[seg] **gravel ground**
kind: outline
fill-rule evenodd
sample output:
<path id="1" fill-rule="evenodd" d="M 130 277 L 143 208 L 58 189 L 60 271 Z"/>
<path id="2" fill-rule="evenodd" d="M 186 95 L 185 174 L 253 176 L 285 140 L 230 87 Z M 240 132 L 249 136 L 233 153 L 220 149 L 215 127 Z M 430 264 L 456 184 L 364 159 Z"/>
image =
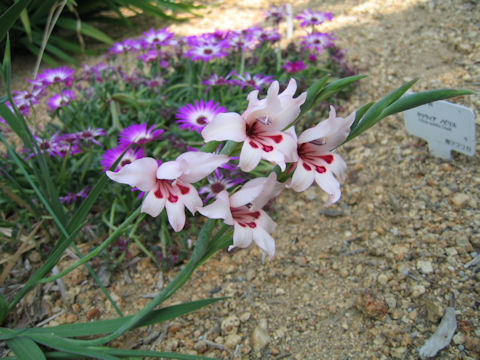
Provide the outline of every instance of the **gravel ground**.
<path id="1" fill-rule="evenodd" d="M 426 142 L 407 133 L 402 116 L 392 116 L 339 150 L 349 166 L 341 200 L 331 208 L 323 208 L 324 194 L 315 187 L 301 194 L 285 191 L 275 203 L 277 254 L 272 261 L 264 260 L 255 245 L 245 250 L 220 253 L 197 271 L 187 285 L 169 303 L 219 296 L 230 298 L 167 324 L 129 334 L 117 343 L 123 347 L 166 350 L 232 359 L 417 359 L 419 349 L 435 331 L 447 307 L 455 308 L 457 328 L 451 344 L 437 355 L 437 359 L 480 359 L 480 265 L 465 266 L 480 252 L 479 224 L 480 179 L 479 154 L 472 157 L 454 153 L 451 162 L 430 156 Z M 339 46 L 348 50 L 348 61 L 369 77 L 361 81 L 342 117 L 368 102 L 379 98 L 408 80 L 420 77 L 413 91 L 446 87 L 480 90 L 480 6 L 478 1 L 454 0 L 371 0 L 315 1 L 296 1 L 295 10 L 310 8 L 333 12 L 336 18 L 321 29 L 335 32 Z M 114 298 L 128 314 L 149 302 L 148 295 L 159 291 L 178 270 L 162 273 L 147 259 L 137 259 L 112 276 L 110 287 Z M 48 308 L 49 315 L 65 310 L 64 314 L 51 321 L 48 325 L 114 316 L 111 306 L 91 283 L 83 269 L 72 273 L 65 281 L 67 294 L 73 300 L 71 307 L 59 301 Z M 252 0 L 237 2 L 226 0 L 204 10 L 204 18 L 170 28 L 176 32 L 186 34 L 223 28 L 241 28 L 254 23 L 268 6 L 266 2 Z M 480 96 L 475 95 L 454 99 L 479 114 Z M 44 295 L 44 304 L 49 304 L 49 295 Z"/>

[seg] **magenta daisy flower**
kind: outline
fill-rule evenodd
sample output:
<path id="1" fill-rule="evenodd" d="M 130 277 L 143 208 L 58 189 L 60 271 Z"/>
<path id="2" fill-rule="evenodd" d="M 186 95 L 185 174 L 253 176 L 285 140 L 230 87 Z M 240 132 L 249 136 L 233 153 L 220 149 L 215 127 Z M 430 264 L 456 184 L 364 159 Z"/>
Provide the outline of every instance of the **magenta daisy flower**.
<path id="1" fill-rule="evenodd" d="M 67 105 L 76 98 L 75 93 L 71 90 L 62 90 L 62 92 L 51 97 L 49 99 L 47 103 L 48 107 L 53 111 L 57 110 L 59 108 Z"/>
<path id="2" fill-rule="evenodd" d="M 206 92 L 208 92 L 211 86 L 227 85 L 234 86 L 239 85 L 239 81 L 234 79 L 231 79 L 232 76 L 236 74 L 235 70 L 230 72 L 230 73 L 225 76 L 221 76 L 216 73 L 214 73 L 208 78 L 202 82 L 202 84 L 207 86 Z"/>
<path id="3" fill-rule="evenodd" d="M 68 87 L 72 85 L 74 78 L 74 69 L 66 67 L 59 67 L 61 68 L 47 69 L 45 70 L 37 76 L 37 80 L 40 80 L 44 86 L 48 86 L 52 84 L 63 84 Z"/>
<path id="4" fill-rule="evenodd" d="M 296 73 L 303 70 L 307 68 L 307 66 L 303 61 L 299 60 L 300 61 L 290 62 L 286 62 L 282 67 L 286 72 L 291 74 Z"/>
<path id="5" fill-rule="evenodd" d="M 192 106 L 192 104 L 188 104 L 178 109 L 176 116 L 180 128 L 191 131 L 201 132 L 205 126 L 213 120 L 214 117 L 220 113 L 226 112 L 228 110 L 211 100 L 205 103 L 202 99 L 198 103 L 196 100 Z"/>
<path id="6" fill-rule="evenodd" d="M 99 136 L 103 136 L 107 134 L 106 133 L 104 129 L 100 128 L 90 128 L 90 127 L 85 130 L 75 133 L 78 139 L 86 142 L 90 142 L 102 147 L 103 146 L 98 140 L 94 139 Z"/>
<path id="7" fill-rule="evenodd" d="M 274 77 L 272 76 L 265 76 L 262 74 L 258 74 L 252 75 L 246 72 L 242 75 L 236 74 L 238 75 L 236 75 L 239 80 L 239 85 L 240 85 L 242 89 L 246 86 L 252 87 L 253 88 L 257 90 L 259 90 L 263 88 L 274 81 Z"/>
<path id="8" fill-rule="evenodd" d="M 265 15 L 267 20 L 271 20 L 274 24 L 278 24 L 285 18 L 287 14 L 286 7 L 285 5 L 279 6 L 281 7 L 276 7 L 272 5 Z"/>
<path id="9" fill-rule="evenodd" d="M 110 169 L 110 168 L 121 156 L 124 152 L 127 147 L 123 145 L 118 145 L 117 147 L 107 150 L 103 155 L 100 161 L 100 165 L 104 168 L 103 170 L 104 172 Z M 114 171 L 118 171 L 124 166 L 131 163 L 136 160 L 145 157 L 145 154 L 143 148 L 129 148 L 124 155 L 120 161 L 117 165 Z"/>
<path id="10" fill-rule="evenodd" d="M 123 146 L 134 145 L 142 145 L 155 140 L 159 139 L 164 132 L 164 130 L 160 129 L 154 130 L 155 126 L 154 124 L 149 128 L 147 128 L 147 123 L 141 124 L 133 124 L 122 130 L 119 134 L 119 144 Z"/>
<path id="11" fill-rule="evenodd" d="M 140 38 L 146 48 L 154 48 L 157 46 L 167 45 L 171 45 L 170 40 L 174 37 L 174 33 L 168 32 L 166 26 L 164 29 L 158 30 L 151 29 L 146 32 L 143 32 L 143 37 Z"/>
<path id="12" fill-rule="evenodd" d="M 302 27 L 319 25 L 326 21 L 329 21 L 333 19 L 333 14 L 330 12 L 312 11 L 309 9 L 305 9 L 303 12 L 296 16 L 296 19 L 301 20 L 301 25 Z"/>
<path id="13" fill-rule="evenodd" d="M 191 45 L 189 50 L 183 54 L 184 56 L 194 61 L 202 61 L 207 62 L 216 58 L 221 58 L 227 56 L 228 52 L 225 50 L 230 46 L 225 43 L 226 42 L 222 42 L 217 44 L 207 44 Z"/>
<path id="14" fill-rule="evenodd" d="M 247 179 L 243 178 L 227 178 L 218 171 L 216 171 L 207 177 L 208 184 L 200 188 L 198 191 L 199 194 L 206 195 L 204 202 L 205 203 L 210 199 L 214 197 L 221 192 L 228 189 L 233 187 L 242 183 Z"/>
<path id="15" fill-rule="evenodd" d="M 303 37 L 303 41 L 301 43 L 304 49 L 312 50 L 318 53 L 322 53 L 326 49 L 334 45 L 333 41 L 335 38 L 332 33 L 313 32 L 313 33 L 307 35 Z"/>

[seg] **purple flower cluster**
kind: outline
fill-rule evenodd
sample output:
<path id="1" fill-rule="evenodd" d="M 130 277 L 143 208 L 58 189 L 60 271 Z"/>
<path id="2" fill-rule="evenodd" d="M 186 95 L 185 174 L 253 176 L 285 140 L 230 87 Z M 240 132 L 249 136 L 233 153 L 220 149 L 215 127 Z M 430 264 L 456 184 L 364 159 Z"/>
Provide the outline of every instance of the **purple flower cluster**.
<path id="1" fill-rule="evenodd" d="M 74 193 L 67 193 L 67 195 L 60 197 L 60 202 L 66 204 L 70 204 L 77 201 L 78 199 L 83 198 L 83 199 L 87 198 L 88 194 L 91 189 L 91 188 L 88 186 L 78 192 Z"/>
<path id="2" fill-rule="evenodd" d="M 33 135 L 34 138 L 40 151 L 54 157 L 58 157 L 63 158 L 68 155 L 73 155 L 82 152 L 82 145 L 86 145 L 92 143 L 98 146 L 103 146 L 96 138 L 100 136 L 103 136 L 107 133 L 102 129 L 98 129 L 89 128 L 78 132 L 60 135 L 58 131 L 48 139 L 42 138 L 37 135 Z M 28 157 L 36 156 L 36 152 L 33 148 L 27 156 Z"/>
<path id="3" fill-rule="evenodd" d="M 232 52 L 252 50 L 266 42 L 273 43 L 279 41 L 281 37 L 279 33 L 274 30 L 267 30 L 261 27 L 253 26 L 240 31 L 218 31 L 211 33 L 206 33 L 199 35 L 186 37 L 186 43 L 189 47 L 184 56 L 194 61 L 202 61 L 207 62 L 216 58 L 226 57 Z"/>
<path id="4" fill-rule="evenodd" d="M 235 87 L 240 87 L 243 91 L 243 88 L 248 87 L 258 90 L 265 88 L 268 85 L 274 80 L 274 76 L 266 76 L 262 74 L 255 74 L 253 75 L 245 71 L 242 76 L 235 71 L 233 71 L 225 76 L 219 75 L 216 73 L 211 74 L 207 79 L 202 82 L 203 84 L 207 86 L 206 92 L 208 92 L 211 87 L 225 85 Z"/>

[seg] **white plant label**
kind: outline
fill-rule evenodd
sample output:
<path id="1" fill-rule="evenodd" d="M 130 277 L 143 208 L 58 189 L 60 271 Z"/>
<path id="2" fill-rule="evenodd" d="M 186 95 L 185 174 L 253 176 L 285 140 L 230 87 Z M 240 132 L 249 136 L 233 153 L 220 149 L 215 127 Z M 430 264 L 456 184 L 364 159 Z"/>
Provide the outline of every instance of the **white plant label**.
<path id="1" fill-rule="evenodd" d="M 432 155 L 448 160 L 451 159 L 451 151 L 454 150 L 470 156 L 474 155 L 476 150 L 475 127 L 475 114 L 472 110 L 464 106 L 441 100 L 411 109 L 404 112 L 405 122 L 407 131 L 411 134 L 422 138 L 428 142 L 429 149 Z"/>

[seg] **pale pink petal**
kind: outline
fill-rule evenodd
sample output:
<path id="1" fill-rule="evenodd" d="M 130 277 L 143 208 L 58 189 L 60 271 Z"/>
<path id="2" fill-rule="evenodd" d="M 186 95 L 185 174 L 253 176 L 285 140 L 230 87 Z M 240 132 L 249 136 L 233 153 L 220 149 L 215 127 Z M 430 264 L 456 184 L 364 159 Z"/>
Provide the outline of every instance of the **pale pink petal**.
<path id="1" fill-rule="evenodd" d="M 143 204 L 142 202 L 141 212 L 146 213 L 152 216 L 153 217 L 157 217 L 161 212 L 164 208 L 165 204 L 165 197 L 159 198 L 154 195 L 154 191 L 150 191 L 146 196 L 144 199 Z"/>
<path id="2" fill-rule="evenodd" d="M 310 142 L 315 140 L 322 139 L 324 143 L 323 145 L 319 145 L 319 151 L 324 152 L 329 152 L 344 142 L 350 132 L 350 127 L 355 119 L 355 111 L 346 118 L 336 117 L 335 109 L 332 105 L 330 108 L 329 118 L 321 122 L 314 127 L 306 130 L 299 136 L 298 143 Z"/>
<path id="3" fill-rule="evenodd" d="M 291 99 L 286 103 L 282 105 L 282 111 L 278 113 L 274 114 L 270 117 L 274 125 L 273 129 L 278 130 L 282 130 L 292 124 L 298 116 L 300 112 L 300 107 L 304 102 L 306 98 L 306 93 L 303 93 L 295 99 Z"/>
<path id="4" fill-rule="evenodd" d="M 334 158 L 333 162 L 327 166 L 328 171 L 332 171 L 339 180 L 342 181 L 345 179 L 345 175 L 347 167 L 346 163 L 340 155 L 335 154 L 331 154 Z"/>
<path id="5" fill-rule="evenodd" d="M 253 206 L 257 209 L 260 209 L 272 199 L 279 195 L 283 188 L 283 184 L 277 183 L 276 179 L 277 179 L 276 173 L 272 172 L 266 179 L 264 183 L 263 189 L 260 193 L 252 202 Z"/>
<path id="6" fill-rule="evenodd" d="M 187 152 L 180 155 L 176 160 L 184 164 L 184 173 L 178 178 L 189 183 L 195 183 L 202 179 L 219 167 L 229 161 L 229 156 L 202 152 Z"/>
<path id="7" fill-rule="evenodd" d="M 185 212 L 184 205 L 181 200 L 177 200 L 177 201 L 173 203 L 169 201 L 166 201 L 166 207 L 169 223 L 176 233 L 183 229 L 185 222 Z"/>
<path id="8" fill-rule="evenodd" d="M 275 242 L 273 238 L 261 227 L 256 227 L 258 228 L 253 229 L 253 241 L 268 255 L 270 259 L 272 259 L 275 253 Z"/>
<path id="9" fill-rule="evenodd" d="M 325 205 L 326 207 L 338 201 L 341 195 L 340 185 L 333 175 L 331 171 L 324 172 L 326 173 L 321 173 L 315 172 L 315 182 L 326 192 L 331 196 Z"/>
<path id="10" fill-rule="evenodd" d="M 248 247 L 251 243 L 253 239 L 253 232 L 251 228 L 247 227 L 243 227 L 235 222 L 234 226 L 233 243 L 232 247 L 231 245 L 228 250 L 230 250 L 235 247 L 244 248 Z"/>
<path id="11" fill-rule="evenodd" d="M 225 224 L 229 225 L 233 225 L 233 220 L 230 208 L 230 203 L 229 199 L 228 192 L 224 190 L 216 195 L 216 200 L 212 203 L 204 207 L 198 209 L 199 213 L 209 218 L 214 219 L 224 219 Z"/>
<path id="12" fill-rule="evenodd" d="M 301 144 L 303 143 L 312 141 L 326 137 L 331 130 L 331 124 L 328 119 L 323 121 L 322 121 L 317 125 L 302 132 L 298 138 L 298 143 Z"/>
<path id="13" fill-rule="evenodd" d="M 261 210 L 260 209 L 260 214 L 261 214 L 260 218 L 257 220 L 259 225 L 266 231 L 271 234 L 272 233 L 275 231 L 276 225 L 275 223 L 265 211 Z"/>
<path id="14" fill-rule="evenodd" d="M 174 183 L 178 194 L 180 194 L 180 199 L 188 210 L 193 214 L 200 208 L 202 207 L 203 203 L 201 199 L 198 194 L 197 190 L 191 184 L 183 182 L 178 180 Z"/>
<path id="15" fill-rule="evenodd" d="M 159 166 L 155 176 L 159 179 L 163 179 L 174 180 L 181 176 L 184 171 L 184 168 L 180 162 L 176 161 L 170 161 L 163 163 Z"/>
<path id="16" fill-rule="evenodd" d="M 133 161 L 133 162 L 124 166 L 117 172 L 107 171 L 106 174 L 109 178 L 117 182 L 130 185 L 132 187 L 136 187 L 142 191 L 147 192 L 154 188 L 156 181 L 156 172 L 158 167 L 157 160 L 147 157 Z"/>
<path id="17" fill-rule="evenodd" d="M 272 141 L 271 145 L 274 146 L 274 151 L 280 152 L 283 156 L 281 158 L 280 162 L 275 161 L 273 155 L 269 156 L 269 153 L 264 153 L 264 158 L 267 160 L 275 163 L 282 167 L 281 163 L 284 163 L 283 164 L 282 172 L 286 169 L 284 167 L 285 161 L 292 162 L 297 161 L 298 157 L 297 148 L 297 144 L 294 138 L 288 133 L 282 132 L 282 141 L 278 143 L 275 143 Z"/>
<path id="18" fill-rule="evenodd" d="M 251 203 L 262 193 L 269 178 L 262 177 L 260 178 L 256 178 L 249 181 L 242 186 L 242 188 L 235 193 L 230 197 L 230 202 L 231 206 L 235 208 Z"/>
<path id="19" fill-rule="evenodd" d="M 206 142 L 230 140 L 238 142 L 245 140 L 246 136 L 246 123 L 239 114 L 231 112 L 229 113 L 220 113 L 202 130 L 201 134 Z"/>
<path id="20" fill-rule="evenodd" d="M 305 190 L 311 186 L 315 178 L 315 170 L 307 164 L 304 164 L 311 169 L 307 170 L 304 166 L 303 160 L 299 159 L 296 166 L 295 170 L 290 182 L 287 187 L 292 189 L 297 192 L 301 192 Z"/>
<path id="21" fill-rule="evenodd" d="M 286 167 L 285 156 L 282 152 L 275 148 L 273 149 L 275 150 L 268 152 L 263 152 L 262 154 L 263 159 L 275 164 L 279 166 L 282 171 L 285 171 Z"/>
<path id="22" fill-rule="evenodd" d="M 247 172 L 251 171 L 257 166 L 260 161 L 262 157 L 262 151 L 258 148 L 253 148 L 247 141 L 243 143 L 242 149 L 240 155 L 239 166 L 242 171 Z"/>

